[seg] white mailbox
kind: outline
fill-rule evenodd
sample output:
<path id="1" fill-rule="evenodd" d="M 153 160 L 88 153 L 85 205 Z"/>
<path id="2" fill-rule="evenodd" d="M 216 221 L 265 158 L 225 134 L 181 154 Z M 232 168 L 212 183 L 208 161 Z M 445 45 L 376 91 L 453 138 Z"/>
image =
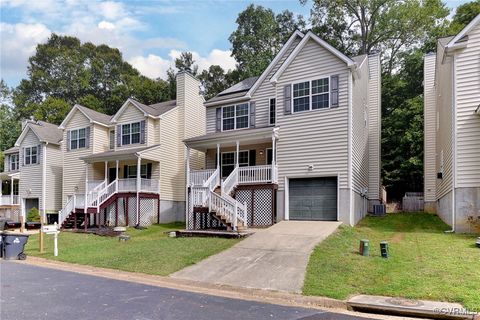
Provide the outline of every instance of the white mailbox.
<path id="1" fill-rule="evenodd" d="M 45 233 L 46 234 L 53 234 L 54 236 L 54 255 L 55 257 L 58 256 L 58 235 L 60 232 L 57 223 L 52 224 L 54 225 L 46 225 L 42 226 L 41 232 Z"/>

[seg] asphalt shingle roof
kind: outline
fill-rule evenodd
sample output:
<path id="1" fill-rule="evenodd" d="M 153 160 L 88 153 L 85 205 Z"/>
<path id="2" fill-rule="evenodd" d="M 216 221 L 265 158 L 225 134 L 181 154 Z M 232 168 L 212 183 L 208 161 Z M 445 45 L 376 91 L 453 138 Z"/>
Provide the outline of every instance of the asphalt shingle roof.
<path id="1" fill-rule="evenodd" d="M 34 132 L 36 134 L 40 141 L 49 143 L 58 144 L 62 141 L 63 137 L 63 130 L 59 129 L 57 125 L 52 124 L 42 121 L 38 121 L 34 122 L 30 121 L 28 125 Z"/>

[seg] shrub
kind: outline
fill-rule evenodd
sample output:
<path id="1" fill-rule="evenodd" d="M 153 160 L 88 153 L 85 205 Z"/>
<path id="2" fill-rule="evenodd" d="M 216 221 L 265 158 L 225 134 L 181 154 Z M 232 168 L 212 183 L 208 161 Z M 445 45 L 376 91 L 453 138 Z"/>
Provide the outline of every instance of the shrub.
<path id="1" fill-rule="evenodd" d="M 27 215 L 27 222 L 40 222 L 40 214 L 38 209 L 34 207 L 35 208 L 30 209 Z"/>

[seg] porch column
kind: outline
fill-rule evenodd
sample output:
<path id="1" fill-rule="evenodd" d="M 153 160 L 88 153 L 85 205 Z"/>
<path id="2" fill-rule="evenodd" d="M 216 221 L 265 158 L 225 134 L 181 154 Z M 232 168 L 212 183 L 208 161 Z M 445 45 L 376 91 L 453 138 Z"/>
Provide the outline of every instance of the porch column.
<path id="1" fill-rule="evenodd" d="M 0 205 L 2 204 L 3 196 L 3 180 L 0 179 Z"/>
<path id="2" fill-rule="evenodd" d="M 190 186 L 190 149 L 187 145 L 186 156 L 186 170 L 187 174 L 186 179 L 186 183 L 187 187 Z"/>
<path id="3" fill-rule="evenodd" d="M 221 167 L 220 160 L 221 160 L 220 153 L 220 144 L 217 144 L 217 170 L 218 168 L 220 172 L 220 165 Z"/>
<path id="4" fill-rule="evenodd" d="M 88 206 L 87 204 L 88 186 L 88 163 L 86 163 L 85 166 L 85 181 L 84 202 L 84 213 L 86 214 Z"/>
<path id="5" fill-rule="evenodd" d="M 140 197 L 141 179 L 141 158 L 142 157 L 138 156 L 137 161 L 137 185 L 136 189 L 137 193 L 137 206 L 136 211 L 137 219 L 136 224 L 139 225 L 140 223 L 140 200 L 139 195 Z"/>
<path id="6" fill-rule="evenodd" d="M 108 161 L 105 161 L 104 177 L 105 185 L 109 184 L 108 183 Z"/>
<path id="7" fill-rule="evenodd" d="M 119 171 L 119 160 L 116 160 L 116 169 L 115 180 L 117 181 L 115 185 L 115 188 L 117 194 L 118 192 L 118 187 Z M 127 200 L 128 202 L 128 197 Z"/>
<path id="8" fill-rule="evenodd" d="M 12 176 L 11 178 L 11 188 L 10 192 L 11 190 L 10 195 L 10 204 L 13 205 L 13 184 L 14 180 Z"/>
<path id="9" fill-rule="evenodd" d="M 235 167 L 239 167 L 239 141 L 236 141 L 236 147 L 235 162 L 236 160 L 235 164 L 236 163 Z"/>
<path id="10" fill-rule="evenodd" d="M 276 139 L 274 134 L 272 134 L 272 170 L 271 175 L 272 183 L 276 182 L 277 180 L 276 174 L 277 176 L 276 167 Z"/>

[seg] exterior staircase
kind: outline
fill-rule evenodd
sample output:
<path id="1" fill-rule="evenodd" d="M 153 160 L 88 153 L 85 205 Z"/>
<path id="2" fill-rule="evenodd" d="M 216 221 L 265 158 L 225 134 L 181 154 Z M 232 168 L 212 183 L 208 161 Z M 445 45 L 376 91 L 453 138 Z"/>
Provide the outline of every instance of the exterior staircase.
<path id="1" fill-rule="evenodd" d="M 234 188 L 238 183 L 238 168 L 235 168 L 233 172 L 225 179 L 224 183 L 221 183 L 220 175 L 220 171 L 217 167 L 209 176 L 204 174 L 203 179 L 193 178 L 189 182 L 190 189 L 189 204 L 191 212 L 208 213 L 214 219 L 226 227 L 227 230 L 238 231 L 247 228 L 247 211 L 246 206 L 233 198 L 230 195 Z"/>

